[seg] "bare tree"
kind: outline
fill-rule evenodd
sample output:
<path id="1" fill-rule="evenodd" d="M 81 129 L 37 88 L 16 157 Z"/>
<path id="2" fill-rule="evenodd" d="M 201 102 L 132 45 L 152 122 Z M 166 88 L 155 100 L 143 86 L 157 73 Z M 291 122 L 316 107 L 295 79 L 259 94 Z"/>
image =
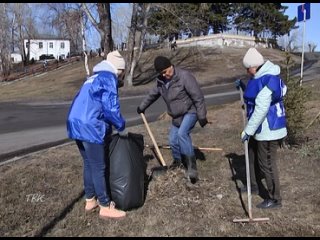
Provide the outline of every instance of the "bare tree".
<path id="1" fill-rule="evenodd" d="M 99 18 L 99 22 L 94 18 L 92 13 L 86 3 L 83 3 L 83 8 L 86 14 L 93 25 L 97 30 L 99 33 L 101 38 L 101 42 L 100 46 L 104 51 L 104 58 L 111 51 L 113 50 L 112 29 L 111 15 L 110 8 L 110 3 L 97 3 L 93 6 L 97 7 L 97 11 Z"/>
<path id="2" fill-rule="evenodd" d="M 7 77 L 10 73 L 10 67 L 11 63 L 10 58 L 10 24 L 8 16 L 8 3 L 0 3 L 0 34 L 1 38 L 0 45 L 0 66 L 3 76 Z"/>
<path id="3" fill-rule="evenodd" d="M 49 10 L 52 14 L 51 15 L 51 20 L 50 22 L 52 26 L 57 28 L 57 35 L 63 38 L 70 39 L 71 51 L 79 54 L 82 50 L 82 32 L 80 31 L 82 22 L 82 14 L 83 10 L 81 8 L 81 4 L 56 3 L 49 3 L 48 6 Z M 83 25 L 85 31 L 87 29 L 86 25 Z"/>
<path id="4" fill-rule="evenodd" d="M 128 40 L 127 49 L 126 60 L 127 66 L 131 66 L 126 68 L 126 72 L 125 77 L 126 75 L 125 84 L 125 85 L 132 86 L 133 84 L 132 78 L 133 80 L 132 72 L 131 68 L 132 70 L 131 64 L 134 57 L 135 37 L 137 28 L 138 10 L 138 3 L 133 3 L 132 6 L 132 11 L 131 24 L 129 29 L 129 33 Z"/>
<path id="5" fill-rule="evenodd" d="M 129 27 L 132 15 L 132 8 L 129 6 L 133 4 L 134 3 L 128 3 L 124 4 L 118 4 L 115 8 L 114 5 L 111 5 L 112 9 L 112 36 L 114 43 L 118 45 L 119 46 L 123 43 L 127 42 L 128 40 Z"/>
<path id="6" fill-rule="evenodd" d="M 28 64 L 30 53 L 30 38 L 34 37 L 37 33 L 36 29 L 34 25 L 34 17 L 32 16 L 32 12 L 30 8 L 29 4 L 17 3 L 11 3 L 10 6 L 10 10 L 12 17 L 12 25 L 11 27 L 14 35 L 11 37 L 16 39 L 12 39 L 13 43 L 13 47 L 14 49 L 16 45 L 19 48 L 23 63 L 26 65 Z M 25 39 L 29 39 L 28 49 L 25 49 L 24 40 Z"/>
<path id="7" fill-rule="evenodd" d="M 16 23 L 15 25 L 16 19 L 15 15 L 14 13 L 11 21 L 11 27 L 10 25 L 11 29 L 11 49 L 12 53 L 15 52 L 15 31 L 16 27 L 15 29 Z"/>
<path id="8" fill-rule="evenodd" d="M 138 40 L 139 47 L 137 56 L 136 60 L 137 64 L 139 62 L 144 48 L 145 42 L 146 32 L 147 34 L 148 23 L 149 13 L 152 6 L 152 4 L 150 3 L 144 3 L 142 6 L 142 12 L 141 10 L 142 20 L 140 28 L 141 33 Z"/>
<path id="9" fill-rule="evenodd" d="M 85 34 L 87 29 L 87 18 L 85 12 L 85 7 L 83 3 L 81 4 L 56 3 L 55 3 L 52 3 L 47 5 L 50 12 L 50 22 L 52 26 L 56 28 L 57 34 L 59 37 L 68 38 L 71 40 L 71 44 L 74 48 L 72 49 L 77 53 L 81 52 L 84 57 L 84 66 L 86 71 L 86 75 L 89 76 L 90 72 L 88 65 L 87 43 Z"/>
<path id="10" fill-rule="evenodd" d="M 133 84 L 133 79 L 134 71 L 141 57 L 144 48 L 146 32 L 147 32 L 148 22 L 149 13 L 152 6 L 152 3 L 144 3 L 140 4 L 134 3 L 133 6 L 132 16 L 130 29 L 129 33 L 128 46 L 127 65 L 129 66 L 126 71 L 127 76 L 126 77 L 126 82 L 130 88 Z"/>
<path id="11" fill-rule="evenodd" d="M 91 75 L 90 74 L 90 71 L 88 65 L 88 58 L 86 48 L 86 42 L 84 26 L 84 12 L 83 12 L 81 20 L 81 28 L 82 38 L 83 48 L 83 52 L 85 60 L 85 68 L 87 76 Z M 83 8 L 83 5 L 82 6 Z"/>
<path id="12" fill-rule="evenodd" d="M 308 42 L 308 46 L 309 52 L 315 52 L 315 50 L 317 46 L 318 45 L 312 42 Z"/>
<path id="13" fill-rule="evenodd" d="M 298 51 L 302 48 L 301 39 L 301 31 L 295 30 L 296 31 L 292 31 L 290 35 L 285 35 L 279 38 L 278 41 L 278 45 L 284 48 L 285 51 L 290 52 L 294 52 Z"/>

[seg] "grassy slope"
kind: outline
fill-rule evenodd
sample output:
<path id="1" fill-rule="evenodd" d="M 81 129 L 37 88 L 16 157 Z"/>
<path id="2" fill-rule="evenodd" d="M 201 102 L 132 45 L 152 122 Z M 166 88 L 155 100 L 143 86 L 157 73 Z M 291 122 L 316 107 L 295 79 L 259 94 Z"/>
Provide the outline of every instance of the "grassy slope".
<path id="1" fill-rule="evenodd" d="M 173 64 L 192 70 L 201 85 L 230 82 L 240 76 L 245 76 L 246 73 L 242 66 L 242 59 L 247 49 L 235 48 L 229 48 L 219 49 L 209 48 L 193 47 L 191 48 L 178 48 L 176 51 L 172 52 L 167 49 L 151 50 L 144 52 L 140 62 L 135 73 L 134 87 L 129 88 L 126 86 L 119 90 L 121 96 L 132 94 L 134 92 L 138 92 L 142 93 L 152 85 L 152 75 L 154 74 L 153 65 L 153 60 L 156 55 L 163 55 L 169 57 Z M 71 100 L 83 82 L 86 76 L 84 66 L 84 62 L 76 62 L 71 65 L 38 76 L 28 77 L 22 80 L 13 82 L 0 84 L 0 101 L 58 101 Z M 271 49 L 259 49 L 265 58 L 280 63 L 284 58 L 283 52 Z M 96 58 L 89 61 L 89 68 L 91 71 L 93 66 L 102 59 Z M 295 57 L 296 61 L 299 61 L 299 57 Z"/>

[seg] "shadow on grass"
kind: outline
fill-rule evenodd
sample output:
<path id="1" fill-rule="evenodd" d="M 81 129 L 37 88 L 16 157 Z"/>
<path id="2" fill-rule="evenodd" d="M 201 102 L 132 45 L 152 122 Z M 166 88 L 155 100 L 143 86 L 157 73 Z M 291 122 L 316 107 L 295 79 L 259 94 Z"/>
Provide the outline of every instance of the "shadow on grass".
<path id="1" fill-rule="evenodd" d="M 66 217 L 69 212 L 73 209 L 75 204 L 83 199 L 85 195 L 84 191 L 80 192 L 77 197 L 61 211 L 61 213 L 51 221 L 42 227 L 42 229 L 37 232 L 34 236 L 35 237 L 43 237 L 52 229 L 62 220 Z M 146 198 L 148 190 L 148 187 L 151 180 L 149 176 L 148 176 L 145 171 L 144 192 L 144 196 L 143 205 Z M 145 155 L 143 158 L 145 163 L 148 163 L 154 157 L 151 155 Z M 134 208 L 127 210 L 130 211 L 136 209 Z"/>
<path id="2" fill-rule="evenodd" d="M 65 218 L 68 213 L 73 209 L 74 205 L 84 197 L 84 191 L 78 194 L 78 195 L 71 203 L 66 206 L 60 214 L 47 224 L 43 226 L 43 228 L 37 233 L 36 233 L 34 237 L 44 237 L 49 231 L 55 227 L 55 225 Z"/>
<path id="3" fill-rule="evenodd" d="M 230 153 L 224 156 L 228 159 L 228 160 L 230 168 L 232 175 L 232 181 L 234 181 L 239 197 L 241 205 L 244 210 L 246 215 L 249 216 L 249 214 L 246 208 L 246 206 L 242 197 L 241 190 L 237 180 L 240 180 L 245 187 L 246 183 L 246 174 L 245 163 L 245 159 L 244 155 L 238 155 L 234 153 Z"/>

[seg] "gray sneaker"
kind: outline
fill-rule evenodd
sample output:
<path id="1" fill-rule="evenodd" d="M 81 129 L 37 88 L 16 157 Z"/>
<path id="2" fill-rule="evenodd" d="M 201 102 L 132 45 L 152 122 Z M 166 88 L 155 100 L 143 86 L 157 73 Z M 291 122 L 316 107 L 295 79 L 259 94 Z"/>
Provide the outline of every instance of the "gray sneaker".
<path id="1" fill-rule="evenodd" d="M 281 202 L 277 201 L 278 200 L 269 199 L 265 199 L 264 201 L 256 205 L 257 208 L 265 209 L 278 208 L 282 207 L 282 206 Z"/>

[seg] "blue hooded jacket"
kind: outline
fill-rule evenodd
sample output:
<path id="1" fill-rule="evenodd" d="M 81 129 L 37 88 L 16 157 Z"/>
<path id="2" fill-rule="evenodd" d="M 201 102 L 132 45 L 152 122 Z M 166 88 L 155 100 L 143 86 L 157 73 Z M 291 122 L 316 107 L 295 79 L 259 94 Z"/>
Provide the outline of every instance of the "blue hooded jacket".
<path id="1" fill-rule="evenodd" d="M 112 125 L 119 131 L 125 130 L 125 121 L 120 112 L 120 107 L 118 93 L 118 80 L 116 74 L 117 70 L 110 62 L 103 60 L 93 68 L 93 75 L 86 80 L 72 102 L 67 119 L 67 133 L 69 138 L 98 144 L 103 144 L 106 135 L 111 134 L 112 130 Z"/>

